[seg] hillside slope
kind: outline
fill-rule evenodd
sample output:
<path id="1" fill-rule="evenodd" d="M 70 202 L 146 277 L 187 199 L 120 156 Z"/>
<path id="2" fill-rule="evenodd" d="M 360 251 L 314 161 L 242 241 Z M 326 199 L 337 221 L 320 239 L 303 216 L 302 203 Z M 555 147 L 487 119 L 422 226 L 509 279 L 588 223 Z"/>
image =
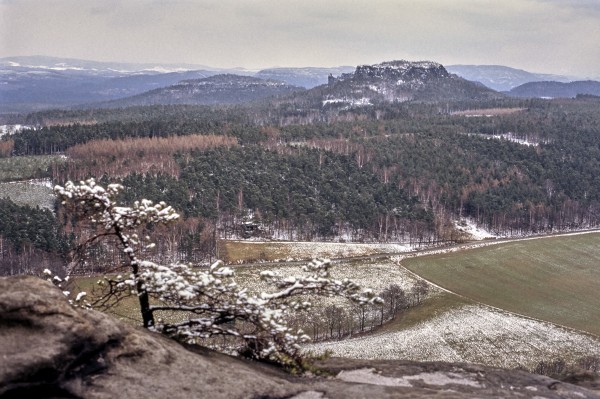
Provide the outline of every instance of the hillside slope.
<path id="1" fill-rule="evenodd" d="M 138 95 L 100 104 L 92 104 L 88 106 L 107 108 L 148 105 L 158 105 L 187 104 L 202 105 L 235 104 L 244 103 L 269 97 L 303 91 L 304 89 L 281 82 L 231 74 L 223 74 L 201 79 L 184 80 L 174 85 L 149 91 Z"/>
<path id="2" fill-rule="evenodd" d="M 589 95 L 600 96 L 600 82 L 588 80 L 589 81 L 578 81 L 566 83 L 552 81 L 534 82 L 527 83 L 514 88 L 507 93 L 508 95 L 517 97 L 540 98 L 573 98 L 580 94 Z"/>

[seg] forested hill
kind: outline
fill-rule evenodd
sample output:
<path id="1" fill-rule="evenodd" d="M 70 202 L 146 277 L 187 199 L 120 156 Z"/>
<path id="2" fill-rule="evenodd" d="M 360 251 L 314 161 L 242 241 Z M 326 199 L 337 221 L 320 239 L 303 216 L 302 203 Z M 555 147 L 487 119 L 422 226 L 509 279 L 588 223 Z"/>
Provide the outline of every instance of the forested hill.
<path id="1" fill-rule="evenodd" d="M 326 84 L 329 76 L 347 78 L 364 70 L 403 70 L 406 66 L 424 76 L 430 73 L 428 65 L 440 65 L 435 63 L 396 61 L 373 65 L 365 65 L 357 68 L 345 66 L 326 68 L 271 68 L 255 72 L 242 69 L 218 69 L 197 65 L 154 65 L 99 63 L 90 61 L 44 57 L 12 57 L 0 59 L 0 101 L 4 112 L 24 112 L 30 110 L 77 106 L 81 108 L 106 107 L 158 104 L 199 104 L 236 103 L 254 100 L 275 94 L 290 93 L 285 90 L 270 92 L 264 88 L 256 88 L 251 94 L 248 86 L 257 85 L 257 81 L 245 81 L 239 75 L 283 82 L 296 88 L 311 88 Z M 390 76 L 391 80 L 382 86 L 376 80 L 361 88 L 365 95 L 355 98 L 349 93 L 341 93 L 357 100 L 364 97 L 373 101 L 410 98 L 433 101 L 441 99 L 482 98 L 482 89 L 455 76 L 435 81 L 423 92 L 416 91 L 416 75 L 408 70 L 407 78 Z M 180 83 L 185 80 L 206 78 L 220 74 L 236 74 L 236 78 L 229 76 L 230 86 L 225 88 L 222 77 L 207 81 L 201 89 L 198 84 Z M 316 99 L 317 103 L 338 98 L 336 92 L 332 92 L 333 97 Z M 305 102 L 304 96 L 300 96 L 295 102 Z M 436 85 L 444 88 L 431 91 Z M 318 91 L 308 97 L 318 96 Z"/>
<path id="2" fill-rule="evenodd" d="M 352 236 L 356 239 L 372 235 L 369 231 L 380 222 L 380 215 L 389 215 L 385 232 L 389 237 L 402 236 L 410 229 L 411 221 L 422 220 L 425 224 L 420 226 L 422 232 L 430 230 L 434 216 L 420 205 L 417 198 L 408 195 L 406 191 L 393 185 L 385 184 L 369 169 L 361 168 L 351 157 L 304 148 L 270 151 L 256 146 L 225 149 L 220 148 L 196 152 L 177 158 L 180 169 L 178 177 L 162 176 L 151 177 L 134 174 L 124 178 L 124 183 L 129 189 L 125 198 L 132 200 L 141 196 L 148 196 L 153 199 L 163 198 L 188 216 L 210 218 L 222 217 L 224 228 L 236 233 L 235 217 L 247 217 L 262 224 L 269 233 L 296 239 L 332 238 L 339 235 Z"/>
<path id="3" fill-rule="evenodd" d="M 310 234 L 334 235 L 341 228 L 354 229 L 364 236 L 379 238 L 397 217 L 395 210 L 408 203 L 426 213 L 411 211 L 412 218 L 422 219 L 432 238 L 445 236 L 453 217 L 469 217 L 498 232 L 538 231 L 592 226 L 598 223 L 597 209 L 600 205 L 600 144 L 598 102 L 592 98 L 559 102 L 496 100 L 490 110 L 446 112 L 453 108 L 468 108 L 477 103 L 453 103 L 437 104 L 401 103 L 340 111 L 341 122 L 263 126 L 253 123 L 253 117 L 262 120 L 263 108 L 214 109 L 206 108 L 139 108 L 138 121 L 123 121 L 48 127 L 35 131 L 25 131 L 12 136 L 15 154 L 43 154 L 65 151 L 72 159 L 62 166 L 54 168 L 54 177 L 60 181 L 94 175 L 123 176 L 132 173 L 148 173 L 136 193 L 141 196 L 144 190 L 169 183 L 169 191 L 157 189 L 152 199 L 160 199 L 160 193 L 177 191 L 179 196 L 166 196 L 191 215 L 213 218 L 215 213 L 202 201 L 215 204 L 215 189 L 220 186 L 221 211 L 236 214 L 257 211 L 269 221 L 278 219 L 298 228 L 303 207 L 308 206 L 302 220 L 311 220 Z M 326 187 L 328 179 L 344 180 L 335 174 L 329 178 L 310 172 L 313 163 L 329 165 L 327 159 L 334 159 L 344 175 L 352 175 L 351 166 L 359 170 L 363 184 L 356 185 L 354 178 L 341 188 L 349 200 L 364 204 L 353 208 L 370 214 L 366 217 L 339 208 L 344 206 L 314 190 Z M 202 151 L 183 156 L 199 146 L 208 149 L 224 145 L 230 149 L 212 153 L 215 170 L 190 170 L 196 159 L 207 159 Z M 136 155 L 124 158 L 95 155 L 96 148 L 112 148 L 100 140 L 109 140 Z M 294 174 L 310 179 L 283 194 L 275 194 L 283 183 L 287 188 Z M 191 136 L 222 135 L 226 139 L 207 146 Z M 279 173 L 287 162 L 301 162 L 303 166 L 284 178 Z M 170 143 L 174 135 L 190 137 L 188 145 Z M 289 208 L 297 196 L 311 199 L 307 203 Z M 115 112 L 116 118 L 130 114 L 134 109 Z M 271 108 L 274 119 L 286 109 Z M 161 137 L 170 141 L 164 144 L 151 142 Z M 399 203 L 385 199 L 389 196 L 402 199 Z M 206 196 L 188 193 L 208 190 Z M 231 138 L 243 147 L 231 146 Z M 216 182 L 195 179 L 207 179 L 206 173 Z M 267 176 L 271 186 L 261 181 Z M 427 220 L 434 214 L 435 224 Z"/>
<path id="4" fill-rule="evenodd" d="M 201 105 L 234 104 L 249 102 L 269 97 L 303 91 L 301 87 L 289 85 L 280 81 L 268 80 L 253 77 L 230 74 L 222 74 L 200 79 L 184 80 L 174 85 L 145 92 L 134 96 L 97 104 L 87 104 L 85 108 L 116 108 L 132 106 L 149 105 L 192 104 Z"/>
<path id="5" fill-rule="evenodd" d="M 589 81 L 576 81 L 567 83 L 551 81 L 533 82 L 523 84 L 510 90 L 507 94 L 511 96 L 520 97 L 561 98 L 574 98 L 578 95 L 589 95 L 600 96 L 600 82 L 588 80 Z"/>

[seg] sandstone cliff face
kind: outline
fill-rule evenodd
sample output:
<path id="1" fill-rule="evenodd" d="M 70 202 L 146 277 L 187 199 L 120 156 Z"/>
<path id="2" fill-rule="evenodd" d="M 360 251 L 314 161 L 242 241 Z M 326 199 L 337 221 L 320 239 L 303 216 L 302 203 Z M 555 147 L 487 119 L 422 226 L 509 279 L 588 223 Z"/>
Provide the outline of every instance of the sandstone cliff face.
<path id="1" fill-rule="evenodd" d="M 600 396 L 585 389 L 527 373 L 460 364 L 416 363 L 397 361 L 351 361 L 344 359 L 330 359 L 320 364 L 336 377 L 324 378 L 293 377 L 273 367 L 233 358 L 200 348 L 189 350 L 159 335 L 131 327 L 102 313 L 73 308 L 66 301 L 61 292 L 49 283 L 34 277 L 0 278 L 0 396 L 8 398 L 190 398 L 353 398 L 442 397 L 446 398 L 493 397 L 596 398 Z"/>
<path id="2" fill-rule="evenodd" d="M 392 61 L 374 65 L 364 65 L 358 66 L 353 74 L 344 74 L 340 79 L 350 78 L 349 79 L 369 80 L 382 79 L 392 81 L 397 84 L 409 83 L 422 84 L 428 80 L 441 79 L 451 77 L 447 71 L 441 64 L 427 61 L 417 62 L 412 62 L 401 60 L 399 61 Z"/>

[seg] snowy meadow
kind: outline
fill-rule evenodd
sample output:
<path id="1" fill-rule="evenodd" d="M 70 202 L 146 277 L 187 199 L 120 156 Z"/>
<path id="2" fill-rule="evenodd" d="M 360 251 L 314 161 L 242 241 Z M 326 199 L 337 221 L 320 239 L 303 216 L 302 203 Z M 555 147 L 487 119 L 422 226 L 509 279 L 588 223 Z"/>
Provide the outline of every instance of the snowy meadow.
<path id="1" fill-rule="evenodd" d="M 523 367 L 532 370 L 540 361 L 550 361 L 561 358 L 571 362 L 588 355 L 600 356 L 600 342 L 597 338 L 549 323 L 527 318 L 482 305 L 472 304 L 453 309 L 405 330 L 372 335 L 340 341 L 313 343 L 305 348 L 318 353 L 329 351 L 334 356 L 363 359 L 405 359 L 421 361 L 469 362 L 507 368 Z"/>

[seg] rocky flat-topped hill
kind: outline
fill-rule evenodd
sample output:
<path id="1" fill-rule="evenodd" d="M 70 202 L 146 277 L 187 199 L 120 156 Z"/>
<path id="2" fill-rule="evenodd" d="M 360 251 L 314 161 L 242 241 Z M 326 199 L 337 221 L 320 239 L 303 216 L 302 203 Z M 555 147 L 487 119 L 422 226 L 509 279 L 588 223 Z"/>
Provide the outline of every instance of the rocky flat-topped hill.
<path id="1" fill-rule="evenodd" d="M 358 66 L 354 72 L 343 74 L 338 78 L 331 77 L 327 88 L 323 90 L 324 94 L 322 101 L 322 105 L 362 106 L 382 102 L 427 101 L 484 99 L 501 97 L 503 95 L 481 85 L 461 78 L 448 72 L 441 64 L 429 61 L 412 62 L 401 60 L 397 61 L 384 62 L 380 64 Z"/>
<path id="2" fill-rule="evenodd" d="M 271 366 L 230 357 L 199 347 L 186 348 L 171 340 L 139 328 L 134 328 L 103 313 L 75 308 L 69 305 L 61 291 L 48 282 L 37 278 L 21 276 L 0 279 L 0 398 L 15 398 L 177 398 L 203 397 L 210 398 L 395 398 L 399 397 L 416 398 L 442 397 L 447 398 L 495 397 L 516 398 L 599 398 L 597 394 L 583 388 L 520 371 L 512 371 L 465 364 L 329 359 L 317 364 L 329 377 L 296 377 Z"/>
<path id="3" fill-rule="evenodd" d="M 447 78 L 451 76 L 441 64 L 429 61 L 412 62 L 401 60 L 397 61 L 384 62 L 380 64 L 358 66 L 354 73 L 343 74 L 339 80 L 353 79 L 358 80 L 372 81 L 375 79 L 380 79 L 389 83 L 394 83 L 399 86 L 404 85 L 418 86 L 426 83 L 432 79 Z"/>

